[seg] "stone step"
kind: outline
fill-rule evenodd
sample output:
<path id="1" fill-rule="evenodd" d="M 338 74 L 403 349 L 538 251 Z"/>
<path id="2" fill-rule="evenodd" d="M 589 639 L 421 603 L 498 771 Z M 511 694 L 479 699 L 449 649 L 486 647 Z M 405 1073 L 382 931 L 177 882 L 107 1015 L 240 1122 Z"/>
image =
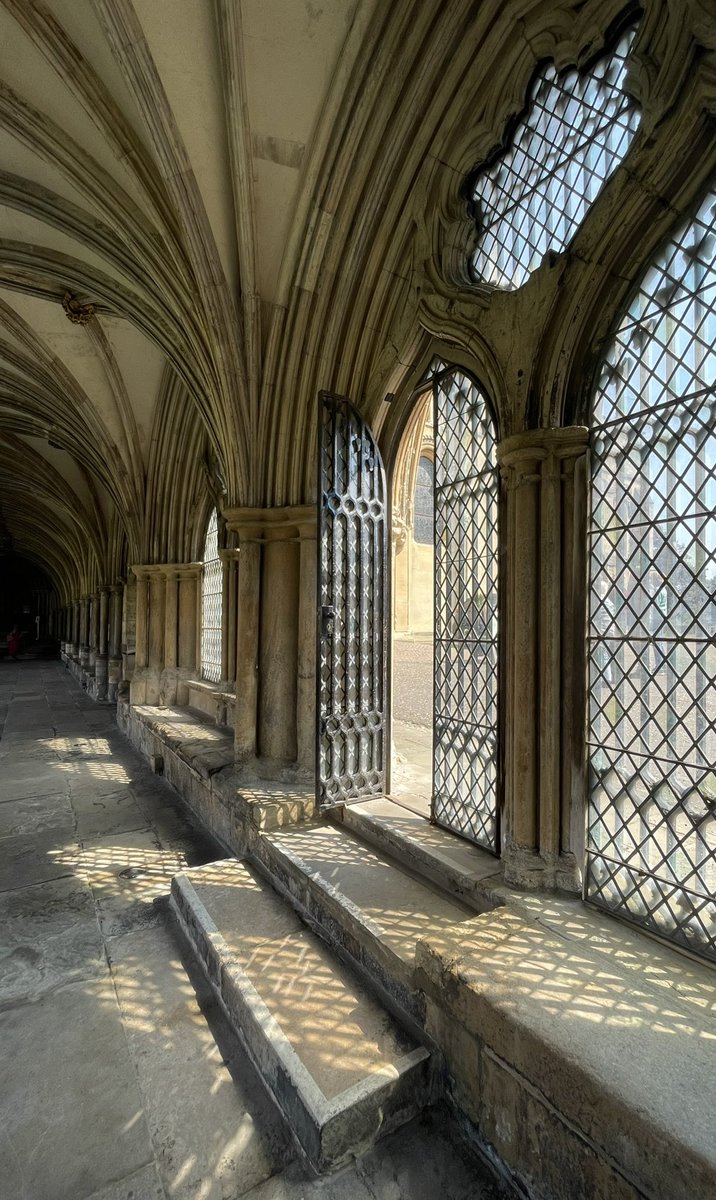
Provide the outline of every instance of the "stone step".
<path id="1" fill-rule="evenodd" d="M 175 876 L 172 885 L 172 907 L 232 1023 L 312 1166 L 321 1172 L 368 1148 L 377 1138 L 411 1119 L 433 1098 L 434 1080 L 429 1051 L 397 1025 L 358 978 L 332 955 L 326 945 L 305 926 L 293 908 L 279 897 L 245 860 L 228 859 L 192 869 Z"/>
<path id="2" fill-rule="evenodd" d="M 504 903 L 502 873 L 499 859 L 465 839 L 432 823 L 422 815 L 387 797 L 379 797 L 362 803 L 339 806 L 331 811 L 330 819 L 357 834 L 362 839 L 420 876 L 429 880 L 479 912 L 489 911 Z"/>
<path id="3" fill-rule="evenodd" d="M 339 825 L 318 821 L 264 834 L 251 849 L 258 862 L 321 936 L 365 975 L 392 1010 L 409 1017 L 419 1031 L 424 1024 L 424 998 L 414 985 L 415 950 L 418 939 L 478 918 L 474 910 L 365 843 L 360 837 Z"/>

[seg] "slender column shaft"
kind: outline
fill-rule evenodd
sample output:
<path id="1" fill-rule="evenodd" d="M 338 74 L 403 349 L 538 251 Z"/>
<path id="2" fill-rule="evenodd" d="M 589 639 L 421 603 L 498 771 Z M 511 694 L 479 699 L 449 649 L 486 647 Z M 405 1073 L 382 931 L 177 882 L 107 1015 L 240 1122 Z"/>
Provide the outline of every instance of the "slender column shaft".
<path id="1" fill-rule="evenodd" d="M 135 670 L 146 669 L 148 662 L 148 580 L 145 573 L 140 570 L 137 574 L 136 597 L 136 631 L 135 654 Z"/>

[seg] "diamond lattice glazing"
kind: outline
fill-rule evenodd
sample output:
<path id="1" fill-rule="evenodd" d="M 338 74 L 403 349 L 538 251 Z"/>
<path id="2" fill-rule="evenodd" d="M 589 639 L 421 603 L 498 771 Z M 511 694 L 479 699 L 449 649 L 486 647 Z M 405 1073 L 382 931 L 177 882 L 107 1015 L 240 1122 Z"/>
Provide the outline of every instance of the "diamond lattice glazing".
<path id="1" fill-rule="evenodd" d="M 435 599 L 433 819 L 494 852 L 497 847 L 498 522 L 498 489 L 494 426 L 484 396 L 472 380 L 458 371 L 435 377 Z"/>
<path id="2" fill-rule="evenodd" d="M 223 605 L 223 573 L 218 551 L 218 523 L 216 510 L 210 517 L 204 546 L 202 584 L 201 629 L 201 670 L 202 678 L 211 682 L 218 682 L 221 674 Z"/>
<path id="3" fill-rule="evenodd" d="M 594 411 L 592 454 L 591 584 L 589 645 L 590 697 L 589 726 L 590 785 L 586 894 L 589 899 L 706 956 L 716 959 L 716 194 L 712 193 L 648 269 L 602 363 Z"/>
<path id="4" fill-rule="evenodd" d="M 497 286 L 516 289 L 525 283 L 549 250 L 561 251 L 569 244 L 602 187 L 625 156 L 639 125 L 639 112 L 623 90 L 627 56 L 635 31 L 625 33 L 612 53 L 600 59 L 587 72 L 559 71 L 552 62 L 543 67 L 534 81 L 525 116 L 515 131 L 510 147 L 477 179 L 473 195 L 479 214 L 479 243 L 471 261 L 475 277 Z"/>

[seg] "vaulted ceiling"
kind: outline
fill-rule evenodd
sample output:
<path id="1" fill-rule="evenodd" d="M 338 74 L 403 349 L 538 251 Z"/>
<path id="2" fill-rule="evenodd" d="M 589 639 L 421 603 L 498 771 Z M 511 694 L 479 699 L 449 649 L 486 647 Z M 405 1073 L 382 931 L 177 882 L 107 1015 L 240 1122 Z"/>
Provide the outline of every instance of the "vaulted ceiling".
<path id="1" fill-rule="evenodd" d="M 313 405 L 320 386 L 348 391 L 380 425 L 385 395 L 421 356 L 421 338 L 443 334 L 446 320 L 461 320 L 471 338 L 487 299 L 458 285 L 447 294 L 434 268 L 463 255 L 469 230 L 462 186 L 466 171 L 496 144 L 510 116 L 519 110 L 536 61 L 548 56 L 565 63 L 593 51 L 628 0 L 481 0 L 34 0 L 0 0 L 0 500 L 16 549 L 48 569 L 65 599 L 124 572 L 128 563 L 192 558 L 209 502 L 225 507 L 301 503 L 311 496 Z M 689 72 L 689 48 L 680 47 L 678 81 L 672 63 L 678 18 L 665 0 L 646 0 L 650 73 L 675 88 Z M 683 0 L 692 9 L 706 11 L 703 0 Z"/>

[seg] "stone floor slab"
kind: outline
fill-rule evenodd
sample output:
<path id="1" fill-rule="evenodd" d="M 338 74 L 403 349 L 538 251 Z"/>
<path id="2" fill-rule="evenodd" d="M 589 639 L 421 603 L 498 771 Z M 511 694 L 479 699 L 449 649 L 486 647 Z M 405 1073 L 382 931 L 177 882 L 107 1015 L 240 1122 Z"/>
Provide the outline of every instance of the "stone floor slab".
<path id="1" fill-rule="evenodd" d="M 33 998 L 42 992 L 76 979 L 96 978 L 106 973 L 107 966 L 92 894 L 85 880 L 73 875 L 65 878 L 0 894 L 0 1009 L 23 998 Z"/>
<path id="2" fill-rule="evenodd" d="M 40 833 L 7 837 L 0 839 L 0 892 L 32 885 L 72 874 L 77 863 L 77 847 L 75 841 L 63 837 L 60 830 Z"/>
<path id="3" fill-rule="evenodd" d="M 0 1175 L 7 1196 L 13 1200 L 77 1200 L 152 1162 L 153 1154 L 140 1094 L 111 984 L 106 980 L 71 984 L 32 1003 L 0 1013 L 0 1036 L 4 1046 L 13 1046 L 12 1054 L 4 1055 L 0 1068 Z"/>
<path id="4" fill-rule="evenodd" d="M 154 832 L 146 828 L 129 833 L 110 835 L 86 841 L 79 854 L 79 865 L 86 873 L 98 906 L 100 922 L 105 936 L 112 937 L 155 923 L 161 916 L 155 902 L 169 895 L 172 876 L 186 866 L 186 860 L 180 853 L 162 848 Z"/>
<path id="5" fill-rule="evenodd" d="M 475 913 L 459 902 L 453 900 L 426 880 L 418 880 L 337 826 L 323 825 L 307 826 L 271 833 L 268 839 L 280 849 L 285 847 L 313 872 L 343 895 L 383 931 L 384 941 L 400 957 L 412 965 L 417 939 L 433 931 L 471 920 Z"/>
<path id="6" fill-rule="evenodd" d="M 137 804 L 129 788 L 108 793 L 93 794 L 90 790 L 72 793 L 72 806 L 76 819 L 78 836 L 82 840 L 131 832 L 146 828 L 148 823 L 144 813 Z"/>
<path id="7" fill-rule="evenodd" d="M 155 1165 L 151 1164 L 118 1181 L 111 1183 L 97 1191 L 93 1192 L 86 1200 L 166 1200 L 167 1195 L 162 1185 Z"/>
<path id="8" fill-rule="evenodd" d="M 285 1166 L 294 1153 L 284 1126 L 241 1048 L 232 1036 L 202 980 L 201 991 L 202 1010 L 197 1007 L 196 994 L 187 974 L 174 936 L 165 925 L 114 939 L 110 944 L 113 977 L 144 1100 L 145 1111 L 167 1197 L 179 1200 L 224 1200 L 256 1185 Z"/>
<path id="9" fill-rule="evenodd" d="M 59 761 L 32 760 L 17 762 L 4 762 L 0 776 L 0 802 L 26 798 L 31 796 L 48 795 L 67 791 L 69 783 L 66 770 Z"/>
<path id="10" fill-rule="evenodd" d="M 66 794 L 58 793 L 45 796 L 25 798 L 0 804 L 0 838 L 19 835 L 38 834 L 51 831 L 66 839 L 74 839 L 75 823 L 73 812 Z"/>

